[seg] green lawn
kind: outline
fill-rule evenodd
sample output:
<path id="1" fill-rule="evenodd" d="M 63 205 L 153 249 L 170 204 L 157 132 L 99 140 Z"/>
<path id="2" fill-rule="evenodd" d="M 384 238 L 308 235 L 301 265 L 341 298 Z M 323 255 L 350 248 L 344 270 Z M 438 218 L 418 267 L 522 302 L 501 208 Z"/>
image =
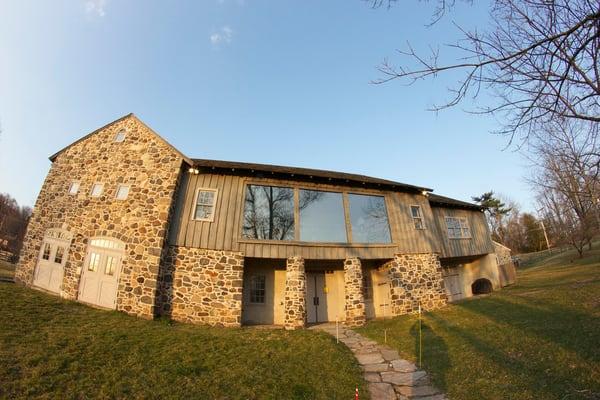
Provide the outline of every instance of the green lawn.
<path id="1" fill-rule="evenodd" d="M 350 351 L 325 333 L 305 330 L 291 332 L 256 328 L 228 329 L 169 323 L 165 320 L 147 321 L 116 312 L 102 311 L 9 283 L 0 283 L 0 398 L 80 399 L 85 398 L 128 398 L 251 399 L 352 399 L 358 383 L 363 398 L 367 397 L 360 370 Z"/>
<path id="2" fill-rule="evenodd" d="M 0 277 L 3 278 L 14 278 L 15 269 L 16 265 L 5 261 L 0 260 Z"/>
<path id="3" fill-rule="evenodd" d="M 434 383 L 454 400 L 511 399 L 540 399 L 549 400 L 600 399 L 600 252 L 596 249 L 579 259 L 573 251 L 553 255 L 537 261 L 535 265 L 527 265 L 519 271 L 517 284 L 487 297 L 464 301 L 423 316 L 423 367 L 431 373 Z M 384 329 L 387 329 L 387 342 L 407 358 L 416 361 L 418 352 L 418 325 L 416 316 L 404 316 L 384 321 L 373 321 L 359 331 L 377 341 L 384 342 Z"/>

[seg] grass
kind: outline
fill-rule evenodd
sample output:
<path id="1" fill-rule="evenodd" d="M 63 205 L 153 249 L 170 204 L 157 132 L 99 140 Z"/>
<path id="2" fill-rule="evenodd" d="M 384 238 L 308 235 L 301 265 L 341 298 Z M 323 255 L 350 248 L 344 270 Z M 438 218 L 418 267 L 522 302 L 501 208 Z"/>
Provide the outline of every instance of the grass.
<path id="1" fill-rule="evenodd" d="M 525 266 L 519 271 L 517 284 L 485 297 L 461 302 L 423 316 L 423 367 L 430 372 L 434 384 L 444 390 L 452 400 L 511 399 L 540 399 L 549 400 L 600 399 L 600 250 L 594 249 L 579 260 L 574 251 L 551 255 Z M 414 361 L 418 360 L 418 321 L 416 316 L 403 316 L 392 319 L 373 321 L 358 331 L 377 341 L 384 342 L 384 329 L 387 329 L 387 343 L 398 350 L 403 356 Z"/>
<path id="2" fill-rule="evenodd" d="M 249 328 L 227 329 L 172 323 L 165 320 L 147 321 L 116 312 L 99 310 L 9 283 L 0 283 L 0 398 L 40 398 L 44 399 L 119 398 L 167 399 L 174 398 L 227 399 L 351 399 L 357 384 L 366 398 L 365 385 L 359 368 L 350 351 L 325 333 L 305 330 L 291 331 Z"/>
<path id="3" fill-rule="evenodd" d="M 2 260 L 0 260 L 0 278 L 8 278 L 13 279 L 14 277 L 15 269 L 16 265 Z"/>

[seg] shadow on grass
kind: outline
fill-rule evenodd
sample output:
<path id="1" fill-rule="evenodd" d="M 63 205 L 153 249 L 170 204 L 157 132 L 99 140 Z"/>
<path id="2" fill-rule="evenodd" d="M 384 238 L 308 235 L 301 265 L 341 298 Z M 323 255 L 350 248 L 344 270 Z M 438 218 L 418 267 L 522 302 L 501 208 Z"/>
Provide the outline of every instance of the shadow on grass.
<path id="1" fill-rule="evenodd" d="M 598 332 L 600 332 L 600 319 L 590 314 L 561 306 L 557 304 L 539 301 L 532 301 L 532 305 L 523 304 L 495 297 L 491 297 L 480 303 L 467 302 L 456 305 L 471 312 L 480 314 L 497 322 L 510 325 L 523 331 L 554 343 L 575 353 L 583 359 L 594 362 L 600 362 L 600 355 L 598 351 Z M 578 330 L 580 334 L 573 334 L 573 330 Z"/>
<path id="2" fill-rule="evenodd" d="M 447 383 L 446 376 L 452 365 L 448 353 L 448 347 L 444 339 L 438 335 L 423 321 L 421 325 L 421 339 L 420 336 L 419 322 L 418 320 L 410 327 L 410 333 L 414 341 L 414 353 L 416 357 L 416 365 L 420 368 L 432 370 L 429 366 L 434 363 L 436 364 L 434 375 L 434 381 L 437 388 L 443 391 L 447 391 Z M 421 343 L 423 345 L 422 352 L 422 365 L 420 365 L 419 356 Z"/>
<path id="3" fill-rule="evenodd" d="M 512 355 L 509 348 L 499 347 L 492 342 L 488 342 L 470 331 L 450 324 L 444 319 L 434 314 L 429 314 L 428 318 L 433 322 L 441 326 L 450 333 L 464 340 L 469 346 L 482 355 L 480 362 L 493 363 L 502 370 L 503 379 L 513 384 L 521 382 L 540 399 L 556 399 L 557 390 L 562 393 L 560 399 L 581 399 L 585 398 L 595 399 L 596 393 L 591 392 L 592 397 L 582 397 L 577 394 L 579 388 L 588 384 L 583 376 L 579 375 L 575 377 L 566 370 L 557 365 L 550 360 L 545 361 L 535 360 L 535 362 Z M 502 393 L 486 393 L 482 391 L 478 394 L 480 398 L 504 398 Z"/>

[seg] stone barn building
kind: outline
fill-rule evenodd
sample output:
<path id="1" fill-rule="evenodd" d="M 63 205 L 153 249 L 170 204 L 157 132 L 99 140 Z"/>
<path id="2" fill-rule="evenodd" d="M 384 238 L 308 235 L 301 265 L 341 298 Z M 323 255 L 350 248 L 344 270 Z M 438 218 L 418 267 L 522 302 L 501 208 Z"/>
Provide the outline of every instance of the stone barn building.
<path id="1" fill-rule="evenodd" d="M 320 170 L 189 158 L 173 147 L 131 113 L 83 137 L 50 157 L 52 164 L 36 202 L 16 273 L 16 281 L 69 299 L 146 318 L 164 315 L 178 321 L 224 326 L 248 324 L 276 324 L 292 330 L 313 323 L 338 320 L 355 327 L 367 319 L 415 312 L 419 305 L 426 310 L 438 308 L 450 301 L 473 295 L 470 286 L 479 279 L 487 280 L 492 290 L 501 287 L 497 257 L 481 208 L 476 205 L 436 195 L 428 188 L 359 175 Z"/>

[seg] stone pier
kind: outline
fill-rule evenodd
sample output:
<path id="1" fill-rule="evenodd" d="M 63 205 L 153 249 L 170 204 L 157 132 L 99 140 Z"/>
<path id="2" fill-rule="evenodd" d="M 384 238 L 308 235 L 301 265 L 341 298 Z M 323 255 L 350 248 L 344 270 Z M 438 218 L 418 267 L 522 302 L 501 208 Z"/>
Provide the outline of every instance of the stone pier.
<path id="1" fill-rule="evenodd" d="M 284 325 L 285 329 L 290 330 L 302 328 L 306 325 L 306 276 L 305 272 L 304 259 L 300 257 L 292 257 L 287 259 L 286 266 L 286 280 L 285 287 L 284 310 L 285 310 Z"/>
<path id="2" fill-rule="evenodd" d="M 349 258 L 344 261 L 345 299 L 345 303 L 346 325 L 350 327 L 365 325 L 366 320 L 366 314 L 363 289 L 363 277 L 361 263 L 358 258 Z"/>

